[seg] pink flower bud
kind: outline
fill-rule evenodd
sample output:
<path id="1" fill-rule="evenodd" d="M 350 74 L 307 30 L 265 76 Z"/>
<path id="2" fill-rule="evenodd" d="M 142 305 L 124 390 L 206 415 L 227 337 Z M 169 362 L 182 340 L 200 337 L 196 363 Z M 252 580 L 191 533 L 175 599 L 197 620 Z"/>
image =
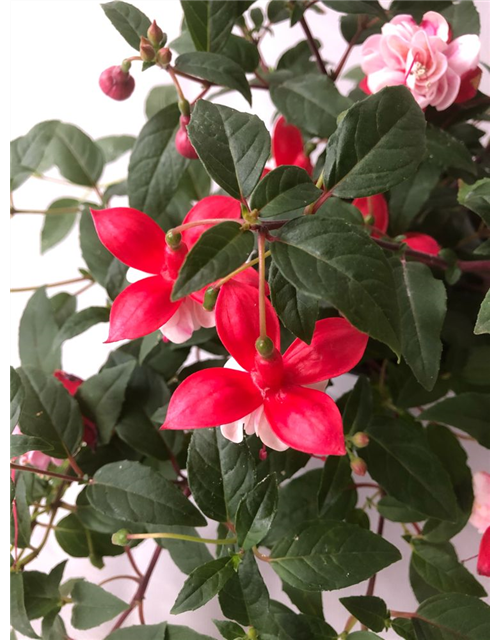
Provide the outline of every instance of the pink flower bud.
<path id="1" fill-rule="evenodd" d="M 265 461 L 267 458 L 267 452 L 266 447 L 264 444 L 261 449 L 259 451 L 259 458 L 261 461 Z"/>
<path id="2" fill-rule="evenodd" d="M 171 60 L 172 56 L 170 49 L 167 47 L 162 47 L 158 52 L 156 58 L 157 64 L 163 68 L 166 68 L 169 64 Z"/>
<path id="3" fill-rule="evenodd" d="M 369 437 L 366 433 L 362 432 L 357 432 L 352 436 L 351 440 L 354 446 L 359 449 L 368 446 L 369 442 L 370 442 Z"/>
<path id="4" fill-rule="evenodd" d="M 142 60 L 146 62 L 151 62 L 155 60 L 156 54 L 155 49 L 147 39 L 141 36 L 140 45 L 140 55 Z"/>
<path id="5" fill-rule="evenodd" d="M 186 116 L 181 116 L 180 125 L 176 135 L 175 140 L 176 148 L 179 154 L 186 158 L 194 160 L 199 158 L 188 137 L 186 128 L 186 124 L 190 121 L 188 117 L 186 122 Z"/>
<path id="6" fill-rule="evenodd" d="M 358 457 L 355 457 L 351 459 L 351 461 L 350 466 L 352 470 L 356 475 L 363 476 L 366 474 L 367 470 L 367 466 L 365 462 L 365 461 Z"/>
<path id="7" fill-rule="evenodd" d="M 111 98 L 119 101 L 124 100 L 130 97 L 134 90 L 135 84 L 134 78 L 127 72 L 123 71 L 119 65 L 110 67 L 102 72 L 99 79 L 99 85 L 102 91 Z"/>
<path id="8" fill-rule="evenodd" d="M 157 24 L 155 19 L 150 26 L 147 32 L 147 36 L 150 42 L 155 46 L 159 46 L 163 40 L 165 35 L 161 29 L 160 29 Z"/>

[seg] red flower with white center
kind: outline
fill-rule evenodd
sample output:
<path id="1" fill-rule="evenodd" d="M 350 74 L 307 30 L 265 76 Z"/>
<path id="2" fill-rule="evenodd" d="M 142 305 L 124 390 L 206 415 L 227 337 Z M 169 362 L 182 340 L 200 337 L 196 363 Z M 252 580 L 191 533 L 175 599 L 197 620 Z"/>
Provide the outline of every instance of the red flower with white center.
<path id="1" fill-rule="evenodd" d="M 232 357 L 225 368 L 211 368 L 194 373 L 181 383 L 172 396 L 163 429 L 193 429 L 221 426 L 223 435 L 232 441 L 241 442 L 244 430 L 247 434 L 255 433 L 265 445 L 276 450 L 283 450 L 289 447 L 308 453 L 320 455 L 342 455 L 346 454 L 341 414 L 332 398 L 323 391 L 328 380 L 348 372 L 359 362 L 365 350 L 368 337 L 353 327 L 344 318 L 330 318 L 318 321 L 310 345 L 296 339 L 282 357 L 277 348 L 267 360 L 257 352 L 255 344 L 260 335 L 258 313 L 258 289 L 232 280 L 221 289 L 216 306 L 216 324 L 220 339 Z M 265 305 L 267 334 L 275 346 L 280 344 L 280 330 L 277 316 L 270 302 L 266 298 Z"/>
<path id="2" fill-rule="evenodd" d="M 372 235 L 377 237 L 386 233 L 388 228 L 389 220 L 389 213 L 386 198 L 381 194 L 377 194 L 372 196 L 357 198 L 353 200 L 352 204 L 360 210 L 364 218 L 372 219 L 371 224 L 374 228 Z"/>
<path id="3" fill-rule="evenodd" d="M 312 176 L 313 168 L 310 159 L 304 152 L 304 142 L 300 130 L 293 125 L 288 124 L 282 115 L 277 120 L 273 130 L 271 145 L 272 154 L 276 167 L 284 165 L 294 165 L 303 168 Z M 272 168 L 266 167 L 263 172 L 263 176 L 270 172 Z"/>
<path id="4" fill-rule="evenodd" d="M 133 269 L 143 272 L 147 277 L 133 283 L 120 293 L 113 303 L 110 316 L 110 332 L 107 342 L 139 338 L 159 329 L 172 342 L 181 343 L 190 338 L 194 331 L 202 327 L 214 327 L 215 315 L 203 308 L 203 292 L 196 292 L 176 302 L 171 300 L 172 288 L 188 251 L 211 225 L 197 225 L 182 232 L 182 241 L 177 249 L 173 249 L 165 242 L 165 234 L 158 224 L 143 212 L 129 208 L 113 208 L 102 210 L 91 210 L 98 236 L 105 247 L 119 260 Z M 240 202 L 228 196 L 208 196 L 197 203 L 186 215 L 183 224 L 214 218 L 236 220 L 240 218 Z"/>
<path id="5" fill-rule="evenodd" d="M 405 233 L 405 237 L 401 242 L 407 245 L 413 250 L 436 256 L 441 251 L 441 247 L 434 238 L 426 234 L 414 232 Z"/>

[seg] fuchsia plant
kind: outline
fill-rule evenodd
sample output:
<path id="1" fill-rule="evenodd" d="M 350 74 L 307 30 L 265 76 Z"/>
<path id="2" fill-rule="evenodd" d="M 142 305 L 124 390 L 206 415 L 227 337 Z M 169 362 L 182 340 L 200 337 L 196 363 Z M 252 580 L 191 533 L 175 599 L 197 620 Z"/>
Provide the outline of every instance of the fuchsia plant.
<path id="1" fill-rule="evenodd" d="M 489 447 L 489 187 L 488 98 L 481 90 L 479 16 L 472 2 L 424 2 L 272 1 L 264 10 L 252 2 L 182 0 L 183 30 L 174 40 L 138 8 L 122 1 L 102 4 L 104 13 L 125 40 L 123 62 L 102 72 L 98 82 L 105 95 L 117 101 L 131 98 L 135 85 L 132 66 L 157 75 L 160 83 L 146 100 L 147 122 L 132 136 L 111 135 L 95 141 L 74 125 L 53 120 L 40 123 L 11 145 L 11 217 L 43 213 L 42 248 L 56 251 L 78 219 L 82 262 L 80 276 L 36 288 L 23 313 L 19 334 L 20 367 L 11 370 L 11 623 L 14 631 L 31 638 L 79 640 L 88 629 L 95 640 L 210 640 L 374 640 L 378 638 L 488 640 L 488 608 L 484 600 L 490 568 L 489 474 L 472 474 L 467 458 L 468 447 Z M 109 322 L 108 356 L 85 381 L 63 371 L 63 345 L 96 324 Z M 37 563 L 53 534 L 66 559 L 87 557 L 97 570 L 122 553 L 131 570 L 99 580 L 63 578 L 65 562 L 44 574 Z M 17 192 L 31 176 L 42 175 L 57 168 L 60 182 L 83 188 L 82 195 L 59 199 L 42 210 L 17 208 Z M 158 558 L 165 552 L 187 578 L 157 624 L 151 624 L 146 595 L 153 571 L 171 584 L 173 573 L 160 576 Z M 400 612 L 390 591 L 379 598 L 377 574 L 398 562 L 416 599 Z M 263 57 L 261 43 L 283 22 L 304 38 L 270 65 Z M 314 35 L 316 13 L 347 39 L 345 53 L 334 63 Z M 471 558 L 458 558 L 453 543 L 469 522 L 483 535 Z M 175 624 L 175 615 L 199 609 L 217 597 L 221 611 L 213 625 L 192 614 L 186 627 Z M 102 184 L 103 167 L 130 152 L 126 177 Z M 127 602 L 109 592 L 109 580 L 135 581 L 135 592 Z M 287 601 L 268 590 L 262 564 L 267 564 L 280 579 Z M 254 93 L 268 94 L 274 113 L 250 113 Z M 225 92 L 236 91 L 250 104 L 248 112 L 225 106 Z M 102 306 L 77 305 L 90 287 L 102 287 Z M 345 611 L 323 605 L 323 593 L 351 587 L 339 600 Z M 133 547 L 150 543 L 153 552 L 147 568 L 139 568 Z M 362 65 L 345 72 L 352 50 L 359 45 Z M 339 78 L 356 84 L 346 96 L 338 90 Z M 216 537 L 206 537 L 208 520 L 218 524 Z M 170 22 L 166 6 L 159 24 Z M 53 285 L 70 289 L 53 295 Z"/>

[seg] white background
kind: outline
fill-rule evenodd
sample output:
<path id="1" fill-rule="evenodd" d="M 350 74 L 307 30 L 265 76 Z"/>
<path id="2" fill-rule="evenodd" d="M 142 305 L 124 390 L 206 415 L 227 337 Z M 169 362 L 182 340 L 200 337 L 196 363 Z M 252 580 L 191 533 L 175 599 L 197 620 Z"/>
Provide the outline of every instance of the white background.
<path id="1" fill-rule="evenodd" d="M 155 68 L 143 74 L 135 67 L 136 90 L 130 99 L 120 103 L 107 98 L 98 88 L 98 77 L 102 70 L 135 53 L 115 30 L 95 0 L 82 1 L 16 0 L 11 3 L 11 139 L 24 134 L 36 123 L 50 119 L 58 119 L 77 125 L 94 138 L 115 134 L 137 134 L 145 122 L 144 101 L 151 87 L 170 82 L 166 73 Z M 35 286 L 78 277 L 78 268 L 85 266 L 80 254 L 77 229 L 60 245 L 41 257 L 39 246 L 43 215 L 16 215 L 11 222 L 11 287 Z M 150 624 L 167 619 L 172 624 L 184 624 L 215 638 L 219 638 L 211 618 L 222 618 L 216 599 L 198 611 L 171 617 L 169 611 L 185 578 L 171 561 L 167 552 L 163 552 L 148 589 L 145 607 L 146 621 Z M 384 598 L 391 609 L 414 611 L 416 604 L 407 579 L 408 548 L 401 538 L 402 530 L 399 525 L 386 523 L 387 537 L 402 550 L 404 560 L 379 573 L 375 593 Z M 63 365 L 65 370 L 84 378 L 96 372 L 113 346 L 102 344 L 107 336 L 107 326 L 99 325 L 64 346 Z M 84 188 L 70 188 L 45 181 L 32 179 L 13 195 L 18 209 L 42 209 L 59 197 L 86 193 Z M 308 20 L 312 33 L 323 42 L 323 57 L 335 64 L 345 50 L 345 43 L 339 32 L 337 15 L 329 10 L 323 17 L 308 11 Z M 181 9 L 178 0 L 146 1 L 136 0 L 136 5 L 174 39 L 180 31 Z M 81 575 L 96 583 L 116 574 L 130 573 L 126 558 L 108 558 L 104 570 L 94 569 L 87 560 L 72 559 L 67 566 L 64 579 Z M 291 29 L 283 22 L 274 28 L 274 36 L 266 36 L 262 46 L 263 57 L 271 67 L 284 51 L 304 38 L 300 24 Z M 345 594 L 365 594 L 366 584 L 324 595 L 326 618 L 338 632 L 342 631 L 348 615 L 337 599 Z M 17 341 L 19 320 L 30 293 L 11 294 L 11 365 L 19 365 Z M 477 553 L 480 536 L 470 524 L 455 540 L 458 556 L 465 559 Z M 42 556 L 29 566 L 33 569 L 48 571 L 64 557 L 55 541 L 51 540 Z M 86 632 L 72 630 L 69 624 L 70 606 L 62 611 L 72 640 L 102 640 L 112 626 L 112 622 Z M 266 91 L 253 91 L 253 108 L 270 129 L 274 109 Z M 489 63 L 489 2 L 475 0 L 482 17 L 482 61 Z M 485 470 L 488 464 L 487 452 L 479 446 L 466 442 L 472 470 Z M 79 309 L 106 303 L 101 287 L 96 286 L 79 296 Z M 265 565 L 263 572 L 272 596 L 291 604 L 281 591 L 279 578 Z M 132 597 L 136 585 L 128 580 L 106 584 L 107 589 L 126 600 Z M 124 159 L 107 168 L 101 183 L 111 182 L 126 176 L 127 163 Z M 153 543 L 144 543 L 133 553 L 144 570 L 153 551 Z M 240 95 L 232 94 L 217 101 L 248 112 L 248 105 Z M 352 382 L 348 377 L 334 386 L 334 395 L 340 395 Z M 194 98 L 200 89 L 186 81 L 183 86 L 188 97 Z M 347 69 L 359 63 L 358 46 L 352 53 Z M 75 292 L 81 285 L 53 289 L 52 293 L 64 290 Z M 489 78 L 485 73 L 482 89 L 487 91 Z M 340 90 L 348 91 L 352 85 L 340 83 Z M 127 624 L 139 622 L 134 612 Z M 466 565 L 475 571 L 475 560 Z M 396 638 L 396 634 L 386 633 L 385 638 Z M 487 587 L 489 580 L 479 578 Z"/>

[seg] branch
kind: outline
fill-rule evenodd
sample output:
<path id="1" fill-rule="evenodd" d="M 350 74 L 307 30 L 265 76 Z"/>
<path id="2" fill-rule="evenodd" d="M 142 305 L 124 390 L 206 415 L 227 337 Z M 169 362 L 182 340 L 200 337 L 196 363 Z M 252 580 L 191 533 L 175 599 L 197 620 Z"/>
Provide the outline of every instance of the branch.
<path id="1" fill-rule="evenodd" d="M 313 36 L 306 21 L 304 14 L 299 21 L 303 29 L 307 39 L 310 48 L 312 53 L 315 57 L 320 72 L 330 77 L 327 70 L 324 62 L 322 58 L 319 50 L 316 44 Z"/>
<path id="2" fill-rule="evenodd" d="M 92 279 L 86 276 L 81 277 L 47 284 L 43 284 L 35 286 L 26 287 L 18 288 L 14 288 L 10 289 L 10 293 L 19 292 L 25 292 L 35 290 L 41 287 L 46 287 L 46 288 L 62 286 L 70 284 L 84 282 Z"/>
<path id="3" fill-rule="evenodd" d="M 39 475 L 52 477 L 56 478 L 70 482 L 82 482 L 86 483 L 90 482 L 82 477 L 71 476 L 37 468 L 25 465 L 18 464 L 10 462 L 10 468 L 14 470 L 20 471 L 24 471 L 34 473 Z"/>

